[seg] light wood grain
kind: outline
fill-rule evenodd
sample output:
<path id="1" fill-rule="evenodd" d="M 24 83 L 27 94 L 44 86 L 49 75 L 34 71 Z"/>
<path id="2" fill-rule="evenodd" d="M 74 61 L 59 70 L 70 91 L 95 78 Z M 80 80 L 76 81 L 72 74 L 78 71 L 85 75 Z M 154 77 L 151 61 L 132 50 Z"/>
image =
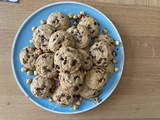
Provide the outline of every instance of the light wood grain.
<path id="1" fill-rule="evenodd" d="M 4 2 L 0 2 L 0 86 L 0 120 L 54 120 L 64 120 L 68 119 L 73 120 L 127 120 L 131 119 L 134 120 L 160 120 L 160 51 L 160 1 L 158 0 L 98 0 L 78 0 L 81 2 L 85 3 L 94 7 L 98 9 L 111 19 L 117 28 L 122 38 L 125 51 L 125 65 L 123 75 L 120 82 L 118 86 L 111 96 L 103 103 L 94 109 L 87 112 L 75 115 L 61 115 L 49 112 L 44 110 L 33 103 L 22 93 L 17 84 L 13 75 L 11 68 L 11 49 L 13 40 L 16 33 L 18 29 L 25 19 L 33 12 L 39 8 L 50 3 L 56 2 L 53 0 L 31 0 L 33 1 L 25 0 L 20 0 L 19 4 L 8 3 Z"/>

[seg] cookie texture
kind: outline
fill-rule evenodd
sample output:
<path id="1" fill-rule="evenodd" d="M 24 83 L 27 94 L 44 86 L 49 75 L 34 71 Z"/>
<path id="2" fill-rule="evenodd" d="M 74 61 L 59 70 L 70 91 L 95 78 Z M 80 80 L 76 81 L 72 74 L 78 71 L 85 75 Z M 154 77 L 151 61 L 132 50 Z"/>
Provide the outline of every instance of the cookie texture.
<path id="1" fill-rule="evenodd" d="M 59 76 L 60 84 L 65 93 L 72 94 L 70 95 L 78 94 L 81 90 L 83 85 L 84 79 L 84 73 L 81 71 L 77 71 L 73 73 L 64 73 L 64 72 L 59 74 Z"/>
<path id="2" fill-rule="evenodd" d="M 47 20 L 47 24 L 51 25 L 57 29 L 55 30 L 67 30 L 70 26 L 70 21 L 68 17 L 68 15 L 67 17 L 64 13 L 60 12 L 55 12 L 53 13 L 49 16 Z"/>
<path id="3" fill-rule="evenodd" d="M 85 77 L 85 81 L 88 87 L 92 89 L 96 89 L 99 90 L 104 86 L 108 79 L 108 75 L 104 68 L 96 66 L 95 66 L 93 67 L 92 68 L 92 69 L 88 71 Z"/>
<path id="4" fill-rule="evenodd" d="M 54 80 L 53 79 L 45 78 L 40 76 L 36 76 L 33 80 L 30 86 L 31 91 L 34 96 L 41 98 L 45 98 L 51 95 L 52 94 L 53 94 L 55 87 Z"/>
<path id="5" fill-rule="evenodd" d="M 79 54 L 81 55 L 82 63 L 81 62 L 83 70 L 87 70 L 86 71 L 90 69 L 92 66 L 93 65 L 92 58 L 87 52 L 81 49 L 78 49 Z"/>
<path id="6" fill-rule="evenodd" d="M 35 69 L 35 62 L 38 56 L 36 53 L 36 48 L 33 46 L 28 46 L 24 48 L 21 50 L 21 51 L 19 56 L 21 64 L 25 67 L 33 70 Z"/>
<path id="7" fill-rule="evenodd" d="M 113 57 L 112 52 L 110 47 L 105 40 L 100 40 L 102 41 L 94 42 L 95 43 L 91 46 L 90 51 L 90 53 L 93 59 L 93 63 L 98 66 L 107 66 L 109 62 L 110 62 Z"/>
<path id="8" fill-rule="evenodd" d="M 96 36 L 94 40 L 94 42 L 99 42 L 97 41 L 105 40 L 108 45 L 110 46 L 112 52 L 114 50 L 115 46 L 115 41 L 112 39 L 113 38 L 106 34 L 100 34 Z"/>
<path id="9" fill-rule="evenodd" d="M 99 94 L 101 90 L 92 89 L 90 88 L 85 84 L 84 84 L 82 89 L 80 93 L 79 92 L 80 96 L 82 96 L 84 98 L 90 98 L 98 96 L 98 94 Z"/>
<path id="10" fill-rule="evenodd" d="M 67 32 L 74 36 L 75 41 L 76 43 L 76 47 L 79 48 L 85 48 L 89 43 L 91 38 L 90 33 L 90 32 L 87 28 L 87 27 L 80 25 L 76 26 L 73 26 L 68 29 Z"/>
<path id="11" fill-rule="evenodd" d="M 55 54 L 54 59 L 55 66 L 59 72 L 68 72 L 73 73 L 78 70 L 81 66 L 81 57 L 75 49 L 70 47 L 64 47 L 60 48 Z"/>
<path id="12" fill-rule="evenodd" d="M 49 52 L 48 44 L 49 42 L 50 36 L 53 35 L 51 34 L 55 32 L 55 28 L 50 26 L 51 25 L 45 24 L 43 25 L 41 25 L 34 31 L 33 36 L 33 43 L 37 49 L 40 49 L 44 52 Z"/>
<path id="13" fill-rule="evenodd" d="M 50 51 L 54 52 L 54 53 L 58 50 L 63 46 L 75 47 L 75 41 L 73 37 L 68 33 L 64 31 L 60 30 L 58 31 L 57 31 L 51 35 L 49 42 L 49 47 Z"/>
<path id="14" fill-rule="evenodd" d="M 36 70 L 38 74 L 44 77 L 51 78 L 57 78 L 58 72 L 55 68 L 54 65 L 54 54 L 52 53 L 45 53 L 41 55 L 37 58 L 36 63 Z"/>
<path id="15" fill-rule="evenodd" d="M 74 99 L 73 95 L 71 95 L 64 93 L 64 92 L 61 87 L 62 86 L 60 86 L 56 88 L 55 91 L 52 96 L 53 101 L 60 105 L 61 106 L 66 106 L 71 104 L 72 102 L 73 104 Z"/>
<path id="16" fill-rule="evenodd" d="M 84 16 L 83 16 L 79 22 L 78 26 L 79 25 L 82 25 L 87 27 L 91 34 L 91 38 L 93 38 L 97 35 L 98 35 L 100 27 L 100 26 L 97 20 L 94 18 L 88 15 Z"/>

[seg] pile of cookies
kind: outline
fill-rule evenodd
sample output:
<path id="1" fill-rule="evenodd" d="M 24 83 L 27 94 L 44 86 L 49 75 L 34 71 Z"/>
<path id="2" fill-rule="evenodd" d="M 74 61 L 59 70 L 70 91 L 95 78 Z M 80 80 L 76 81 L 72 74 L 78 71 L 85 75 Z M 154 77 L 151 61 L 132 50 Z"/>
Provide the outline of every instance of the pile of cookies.
<path id="1" fill-rule="evenodd" d="M 107 82 L 108 79 L 113 73 L 119 69 L 114 67 L 114 63 L 118 62 L 112 57 L 116 54 L 114 50 L 115 45 L 119 45 L 119 42 L 115 42 L 111 37 L 107 35 L 107 31 L 108 30 L 104 29 L 102 34 L 99 35 L 100 25 L 96 19 L 91 16 L 84 14 L 84 11 L 81 11 L 79 15 L 73 15 L 71 12 L 68 16 L 61 12 L 55 12 L 50 15 L 46 21 L 42 20 L 40 26 L 32 28 L 33 32 L 33 39 L 29 41 L 34 45 L 32 46 L 28 46 L 22 49 L 20 53 L 20 62 L 24 67 L 20 70 L 23 72 L 27 72 L 28 75 L 32 75 L 34 73 L 35 76 L 33 80 L 29 79 L 27 81 L 28 84 L 30 84 L 30 88 L 33 95 L 39 98 L 44 98 L 49 97 L 49 101 L 52 102 L 53 101 L 62 106 L 70 105 L 76 99 L 77 99 L 74 109 L 77 109 L 80 104 L 81 98 L 92 98 L 97 97 L 104 86 Z M 74 24 L 72 27 L 70 18 L 74 20 Z M 90 45 L 91 40 L 95 41 L 91 44 Z M 78 94 L 79 98 L 74 98 L 76 97 Z"/>

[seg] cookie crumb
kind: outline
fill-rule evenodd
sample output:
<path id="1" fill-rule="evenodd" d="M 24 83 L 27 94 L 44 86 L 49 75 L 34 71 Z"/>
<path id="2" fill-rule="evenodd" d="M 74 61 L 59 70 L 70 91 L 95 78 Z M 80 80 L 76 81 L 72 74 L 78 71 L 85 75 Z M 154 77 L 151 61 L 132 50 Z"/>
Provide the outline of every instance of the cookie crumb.
<path id="1" fill-rule="evenodd" d="M 28 72 L 27 70 L 27 75 L 29 76 L 33 74 L 33 71 L 29 70 Z"/>
<path id="2" fill-rule="evenodd" d="M 78 99 L 75 104 L 79 106 L 81 103 L 82 102 Z"/>
<path id="3" fill-rule="evenodd" d="M 83 9 L 80 13 L 82 15 L 86 14 L 85 13 Z"/>
<path id="4" fill-rule="evenodd" d="M 68 16 L 71 20 L 73 18 L 73 14 L 71 13 L 69 13 Z"/>
<path id="5" fill-rule="evenodd" d="M 33 44 L 33 40 L 31 38 L 30 43 Z"/>
<path id="6" fill-rule="evenodd" d="M 29 84 L 33 83 L 32 82 L 32 80 L 31 79 L 27 79 L 26 83 Z"/>
<path id="7" fill-rule="evenodd" d="M 117 64 L 117 60 L 115 59 L 113 59 L 112 62 L 113 64 Z"/>
<path id="8" fill-rule="evenodd" d="M 27 68 L 23 67 L 21 68 L 21 72 L 27 72 Z"/>
<path id="9" fill-rule="evenodd" d="M 39 48 L 36 52 L 36 53 L 38 56 L 42 54 L 42 52 Z"/>
<path id="10" fill-rule="evenodd" d="M 73 107 L 74 110 L 77 110 L 79 106 L 75 104 Z"/>
<path id="11" fill-rule="evenodd" d="M 42 25 L 46 24 L 46 21 L 45 20 L 41 20 L 40 22 Z"/>
<path id="12" fill-rule="evenodd" d="M 75 15 L 73 15 L 73 19 L 77 19 L 78 17 Z"/>
<path id="13" fill-rule="evenodd" d="M 99 102 L 99 101 L 98 97 L 96 97 L 93 99 L 97 102 Z"/>
<path id="14" fill-rule="evenodd" d="M 118 72 L 119 70 L 119 68 L 117 67 L 115 67 L 115 72 Z"/>
<path id="15" fill-rule="evenodd" d="M 53 100 L 52 98 L 49 98 L 49 101 L 50 103 L 54 101 Z"/>
<path id="16" fill-rule="evenodd" d="M 37 71 L 34 71 L 34 75 L 37 76 L 38 75 Z"/>
<path id="17" fill-rule="evenodd" d="M 33 32 L 38 28 L 34 26 L 33 25 L 32 30 Z"/>
<path id="18" fill-rule="evenodd" d="M 115 45 L 117 46 L 121 43 L 119 41 L 115 41 Z"/>
<path id="19" fill-rule="evenodd" d="M 82 16 L 82 14 L 78 14 L 78 15 L 79 20 Z"/>
<path id="20" fill-rule="evenodd" d="M 109 33 L 108 32 L 108 31 L 105 27 L 103 30 L 103 34 Z"/>

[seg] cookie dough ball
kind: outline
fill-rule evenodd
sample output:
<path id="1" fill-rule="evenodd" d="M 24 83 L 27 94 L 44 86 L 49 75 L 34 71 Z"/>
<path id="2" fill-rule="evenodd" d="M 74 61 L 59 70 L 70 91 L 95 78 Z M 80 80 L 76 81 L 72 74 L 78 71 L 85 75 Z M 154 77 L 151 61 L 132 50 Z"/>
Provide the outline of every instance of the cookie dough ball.
<path id="1" fill-rule="evenodd" d="M 55 68 L 54 65 L 54 54 L 52 53 L 45 53 L 41 55 L 37 58 L 36 62 L 35 66 L 36 64 L 36 70 L 38 74 L 44 77 L 51 78 L 57 78 L 58 72 Z"/>
<path id="2" fill-rule="evenodd" d="M 35 51 L 36 51 L 36 48 L 33 46 L 28 46 L 24 48 L 21 50 L 21 51 L 19 56 L 21 64 L 25 67 L 33 70 L 35 69 L 35 62 L 38 56 Z"/>
<path id="3" fill-rule="evenodd" d="M 60 30 L 61 31 L 57 31 L 51 35 L 49 42 L 49 47 L 50 51 L 54 52 L 54 53 L 58 50 L 63 46 L 75 47 L 75 41 L 73 37 L 68 33 L 64 31 Z"/>
<path id="4" fill-rule="evenodd" d="M 31 91 L 34 96 L 41 98 L 45 98 L 51 95 L 52 94 L 53 94 L 55 87 L 54 80 L 53 79 L 45 78 L 40 76 L 36 76 L 33 80 L 30 86 Z"/>
<path id="5" fill-rule="evenodd" d="M 54 59 L 55 66 L 59 72 L 68 72 L 73 73 L 78 70 L 81 66 L 81 57 L 75 49 L 70 47 L 64 47 L 60 48 L 55 54 Z"/>
<path id="6" fill-rule="evenodd" d="M 60 86 L 56 88 L 55 91 L 52 96 L 53 101 L 60 105 L 61 106 L 66 106 L 71 104 L 72 102 L 73 104 L 74 99 L 73 95 L 71 95 L 64 93 L 64 92 L 61 87 L 62 86 Z"/>
<path id="7" fill-rule="evenodd" d="M 74 36 L 74 38 L 76 42 L 76 47 L 79 48 L 85 48 L 89 43 L 91 38 L 90 33 L 90 32 L 87 28 L 87 27 L 79 25 L 77 26 L 73 26 L 68 29 L 67 32 Z"/>
<path id="8" fill-rule="evenodd" d="M 65 93 L 72 94 L 70 95 L 77 94 L 81 91 L 83 85 L 84 77 L 84 73 L 81 71 L 77 71 L 73 73 L 65 73 L 63 72 L 59 74 L 59 76 L 60 84 Z"/>
<path id="9" fill-rule="evenodd" d="M 61 12 L 55 12 L 53 13 L 49 16 L 47 20 L 47 24 L 51 25 L 57 29 L 55 30 L 67 30 L 70 26 L 70 21 L 68 17 L 69 16 L 67 16 Z"/>
<path id="10" fill-rule="evenodd" d="M 84 16 L 83 16 L 80 21 L 79 24 L 80 25 L 86 26 L 89 30 L 91 34 L 91 38 L 93 38 L 97 35 L 98 35 L 100 27 L 100 26 L 97 20 L 94 18 L 88 15 Z"/>
<path id="11" fill-rule="evenodd" d="M 110 61 L 113 57 L 112 55 L 112 51 L 110 47 L 105 40 L 100 40 L 102 41 L 94 42 L 95 43 L 91 46 L 90 51 L 90 53 L 93 59 L 93 63 L 98 66 L 107 66 Z"/>
<path id="12" fill-rule="evenodd" d="M 79 92 L 80 96 L 82 96 L 84 98 L 90 98 L 98 96 L 101 90 L 92 89 L 90 88 L 85 84 L 84 84 L 82 89 L 80 93 Z"/>
<path id="13" fill-rule="evenodd" d="M 48 45 L 50 37 L 51 36 L 54 31 L 55 33 L 55 28 L 54 28 L 47 24 L 43 24 L 45 25 L 41 25 L 34 31 L 33 36 L 33 43 L 37 49 L 40 49 L 44 52 L 48 52 L 49 50 Z"/>
<path id="14" fill-rule="evenodd" d="M 114 65 L 111 61 L 105 68 L 108 75 L 109 78 L 114 72 Z"/>
<path id="15" fill-rule="evenodd" d="M 82 61 L 81 65 L 82 63 L 82 68 L 87 71 L 88 70 L 92 67 L 93 63 L 92 61 L 92 57 L 85 51 L 81 49 L 78 49 L 79 55 L 80 53 Z"/>
<path id="16" fill-rule="evenodd" d="M 115 46 L 115 42 L 111 37 L 106 34 L 99 34 L 99 35 L 95 37 L 94 42 L 99 42 L 97 41 L 105 40 L 108 45 L 110 46 L 112 52 L 114 50 Z"/>
<path id="17" fill-rule="evenodd" d="M 96 66 L 92 67 L 92 69 L 88 71 L 85 77 L 85 81 L 87 85 L 90 89 L 94 89 L 99 90 L 104 86 L 108 79 L 108 77 L 107 73 L 104 68 Z"/>

